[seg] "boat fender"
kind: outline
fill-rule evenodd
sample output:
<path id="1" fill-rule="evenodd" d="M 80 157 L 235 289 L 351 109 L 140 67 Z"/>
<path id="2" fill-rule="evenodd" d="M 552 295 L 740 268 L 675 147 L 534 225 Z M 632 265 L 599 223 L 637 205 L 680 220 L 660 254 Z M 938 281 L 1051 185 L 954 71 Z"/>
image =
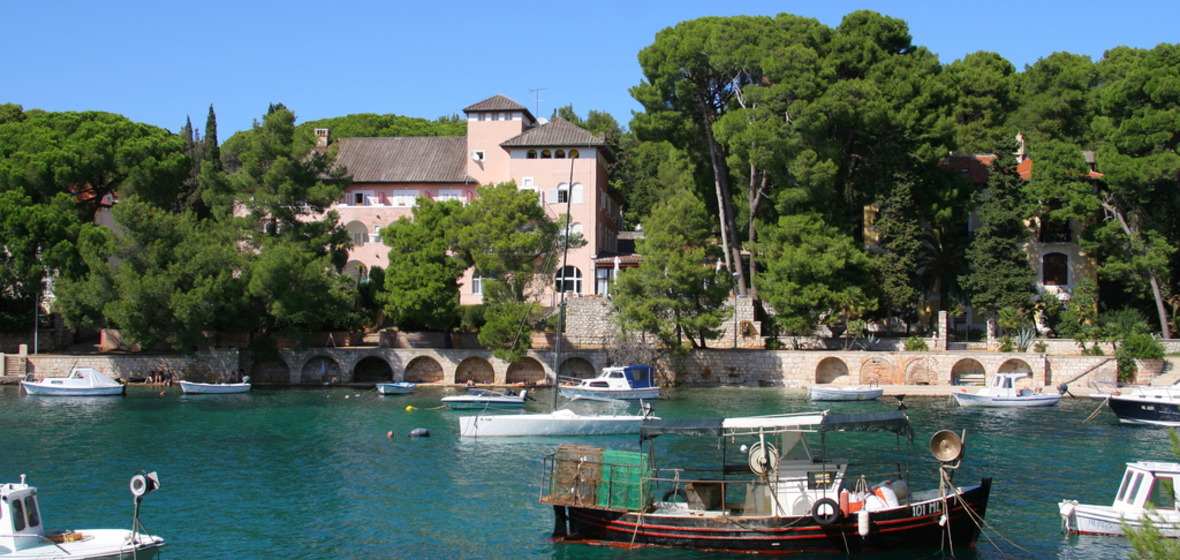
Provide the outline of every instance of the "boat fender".
<path id="1" fill-rule="evenodd" d="M 864 502 L 864 510 L 869 511 L 876 511 L 886 509 L 886 501 L 875 495 L 869 495 Z"/>
<path id="2" fill-rule="evenodd" d="M 671 497 L 675 496 L 679 496 L 683 502 L 687 502 L 687 495 L 684 489 L 680 487 L 676 487 L 670 489 L 666 491 L 663 495 L 662 501 L 668 502 Z"/>
<path id="3" fill-rule="evenodd" d="M 813 518 L 818 525 L 825 527 L 830 526 L 839 520 L 841 516 L 841 510 L 836 501 L 829 498 L 822 498 L 814 503 L 811 512 Z"/>
<path id="4" fill-rule="evenodd" d="M 870 524 L 869 511 L 866 509 L 862 509 L 858 514 L 858 533 L 862 538 L 868 536 L 870 531 Z"/>
<path id="5" fill-rule="evenodd" d="M 908 499 L 908 484 L 903 480 L 898 480 L 891 482 L 891 486 L 899 503 Z"/>
<path id="6" fill-rule="evenodd" d="M 850 515 L 849 497 L 849 493 L 847 489 L 842 489 L 840 493 L 839 500 L 839 505 L 841 513 L 844 517 Z"/>
<path id="7" fill-rule="evenodd" d="M 428 429 L 422 428 L 415 428 L 409 432 L 409 437 L 429 437 L 430 433 Z"/>

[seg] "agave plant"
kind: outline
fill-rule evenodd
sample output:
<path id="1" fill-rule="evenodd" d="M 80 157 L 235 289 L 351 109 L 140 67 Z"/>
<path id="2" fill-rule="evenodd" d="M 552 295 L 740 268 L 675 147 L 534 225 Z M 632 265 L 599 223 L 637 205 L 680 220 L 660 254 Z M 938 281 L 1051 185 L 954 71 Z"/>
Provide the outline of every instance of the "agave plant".
<path id="1" fill-rule="evenodd" d="M 1029 325 L 1024 325 L 1016 333 L 1015 341 L 1016 345 L 1020 352 L 1025 352 L 1030 348 L 1037 338 L 1037 332 L 1035 328 Z"/>

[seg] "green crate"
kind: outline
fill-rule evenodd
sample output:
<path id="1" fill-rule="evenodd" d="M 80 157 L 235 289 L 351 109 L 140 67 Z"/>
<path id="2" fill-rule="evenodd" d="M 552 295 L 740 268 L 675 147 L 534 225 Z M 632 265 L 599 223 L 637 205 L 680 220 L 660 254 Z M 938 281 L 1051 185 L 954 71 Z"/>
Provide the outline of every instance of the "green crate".
<path id="1" fill-rule="evenodd" d="M 651 497 L 650 474 L 647 462 L 647 457 L 644 453 L 613 450 L 603 450 L 602 455 L 602 469 L 597 492 L 597 505 L 604 508 L 637 511 L 643 509 L 650 504 Z"/>

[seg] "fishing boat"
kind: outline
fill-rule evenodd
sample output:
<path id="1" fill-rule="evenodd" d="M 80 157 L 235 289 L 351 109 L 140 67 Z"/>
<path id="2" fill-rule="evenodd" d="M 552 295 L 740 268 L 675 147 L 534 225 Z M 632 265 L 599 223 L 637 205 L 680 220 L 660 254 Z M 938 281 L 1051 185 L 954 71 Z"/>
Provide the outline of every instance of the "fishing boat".
<path id="1" fill-rule="evenodd" d="M 527 395 L 527 390 L 521 390 L 518 394 L 511 389 L 504 392 L 481 388 L 472 388 L 466 394 L 443 397 L 441 400 L 449 409 L 504 409 L 523 408 Z"/>
<path id="2" fill-rule="evenodd" d="M 855 401 L 874 400 L 882 396 L 883 390 L 877 383 L 876 379 L 872 379 L 868 385 L 849 386 L 817 385 L 809 386 L 809 401 Z"/>
<path id="3" fill-rule="evenodd" d="M 135 509 L 131 530 L 114 529 L 46 530 L 38 501 L 38 489 L 26 484 L 26 478 L 23 474 L 19 483 L 0 484 L 0 560 L 51 560 L 148 559 L 155 558 L 165 542 L 163 538 L 144 533 L 138 519 L 141 498 L 158 487 L 158 478 L 155 473 L 137 473 L 131 480 L 130 488 L 134 497 Z"/>
<path id="4" fill-rule="evenodd" d="M 109 377 L 92 367 L 74 367 L 67 378 L 49 377 L 36 381 L 21 381 L 21 385 L 28 395 L 65 396 L 113 396 L 124 395 L 126 391 L 126 385 Z"/>
<path id="5" fill-rule="evenodd" d="M 568 408 L 561 408 L 549 413 L 532 413 L 465 416 L 460 418 L 460 431 L 462 437 L 507 437 L 530 436 L 581 436 L 627 434 L 638 434 L 642 426 L 647 422 L 660 419 L 651 415 L 651 407 L 645 403 L 640 414 L 580 414 Z"/>
<path id="6" fill-rule="evenodd" d="M 379 394 L 388 395 L 407 394 L 413 392 L 416 384 L 409 382 L 394 382 L 392 383 L 377 383 L 376 388 Z"/>
<path id="7" fill-rule="evenodd" d="M 242 382 L 230 383 L 210 383 L 194 382 L 183 380 L 178 382 L 184 394 L 229 394 L 249 392 L 251 388 L 250 379 L 247 375 Z"/>
<path id="8" fill-rule="evenodd" d="M 1017 388 L 1017 381 L 1029 375 L 1025 372 L 998 372 L 992 377 L 990 385 L 981 389 L 975 393 L 968 393 L 965 388 L 958 392 L 952 393 L 959 405 L 965 407 L 1030 407 L 1051 406 L 1057 404 L 1061 398 L 1062 389 L 1057 393 L 1041 393 L 1029 388 Z"/>
<path id="9" fill-rule="evenodd" d="M 969 486 L 955 486 L 951 479 L 961 460 L 963 439 L 951 432 L 938 432 L 931 441 L 931 450 L 942 465 L 929 489 L 911 493 L 906 477 L 909 461 L 901 456 L 914 437 L 908 417 L 901 411 L 837 415 L 825 411 L 771 416 L 698 420 L 684 419 L 651 421 L 641 427 L 640 443 L 652 446 L 648 453 L 565 444 L 544 459 L 541 502 L 554 507 L 556 540 L 628 547 L 655 546 L 744 553 L 851 553 L 975 546 L 986 512 L 992 479 Z M 889 461 L 853 463 L 827 454 L 827 438 L 836 432 L 884 431 L 896 434 L 898 458 Z M 692 442 L 675 442 L 678 457 L 698 448 L 700 453 L 684 468 L 657 467 L 654 439 L 671 435 L 703 437 L 708 443 L 691 448 Z M 808 439 L 819 438 L 819 454 L 814 456 Z"/>
<path id="10" fill-rule="evenodd" d="M 561 396 L 597 400 L 654 400 L 659 398 L 659 389 L 654 380 L 653 367 L 645 365 L 607 366 L 595 378 L 567 380 L 559 389 Z"/>
<path id="11" fill-rule="evenodd" d="M 1077 500 L 1064 500 L 1058 504 L 1064 531 L 1077 534 L 1124 536 L 1124 527 L 1142 528 L 1144 519 L 1149 516 L 1155 527 L 1159 529 L 1162 536 L 1173 538 L 1180 537 L 1180 519 L 1175 492 L 1175 484 L 1180 481 L 1180 464 L 1161 462 L 1129 462 L 1127 466 L 1122 481 L 1112 505 L 1108 506 L 1080 504 Z M 1155 510 L 1149 514 L 1149 506 Z"/>
<path id="12" fill-rule="evenodd" d="M 1167 427 L 1180 427 L 1180 385 L 1165 386 L 1123 387 L 1105 396 L 1106 404 L 1119 419 L 1120 423 L 1162 426 Z"/>

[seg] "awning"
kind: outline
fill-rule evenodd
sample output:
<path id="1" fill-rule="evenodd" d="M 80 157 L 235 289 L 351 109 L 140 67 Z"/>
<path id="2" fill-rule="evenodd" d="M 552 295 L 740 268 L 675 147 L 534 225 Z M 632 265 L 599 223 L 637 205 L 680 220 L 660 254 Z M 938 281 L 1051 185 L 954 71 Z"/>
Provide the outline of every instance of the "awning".
<path id="1" fill-rule="evenodd" d="M 886 411 L 881 412 L 854 414 L 833 414 L 825 415 L 819 428 L 819 432 L 854 431 L 890 431 L 906 437 L 910 441 L 914 440 L 913 430 L 906 415 L 900 411 Z"/>
<path id="2" fill-rule="evenodd" d="M 722 419 L 661 419 L 659 420 L 650 420 L 642 424 L 640 431 L 640 441 L 642 441 L 666 434 L 701 436 L 712 436 L 719 437 L 723 434 L 722 429 Z"/>
<path id="3" fill-rule="evenodd" d="M 665 419 L 648 421 L 641 427 L 640 442 L 661 435 L 714 436 L 752 434 L 765 431 L 769 433 L 784 432 L 890 431 L 905 436 L 908 440 L 913 441 L 913 431 L 907 416 L 902 411 L 887 411 L 874 413 L 850 414 L 803 413 L 784 415 L 719 419 Z"/>

